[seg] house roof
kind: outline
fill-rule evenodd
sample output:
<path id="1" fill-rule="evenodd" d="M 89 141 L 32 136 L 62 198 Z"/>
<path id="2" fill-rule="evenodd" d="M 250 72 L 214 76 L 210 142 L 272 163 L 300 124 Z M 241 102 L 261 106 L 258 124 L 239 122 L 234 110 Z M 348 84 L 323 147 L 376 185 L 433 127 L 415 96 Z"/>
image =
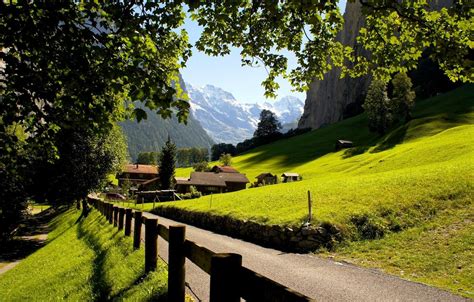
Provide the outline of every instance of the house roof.
<path id="1" fill-rule="evenodd" d="M 298 173 L 290 172 L 286 172 L 282 174 L 282 176 L 287 177 L 298 177 L 299 175 Z"/>
<path id="2" fill-rule="evenodd" d="M 353 142 L 348 140 L 337 140 L 338 143 L 343 144 L 353 144 Z"/>
<path id="3" fill-rule="evenodd" d="M 263 173 L 262 173 L 255 177 L 255 178 L 260 179 L 258 178 L 263 178 L 269 176 L 273 177 L 274 175 L 269 172 L 265 172 Z"/>
<path id="4" fill-rule="evenodd" d="M 122 173 L 141 174 L 158 174 L 158 170 L 157 166 L 150 165 L 132 164 L 126 164 L 122 170 Z"/>
<path id="5" fill-rule="evenodd" d="M 225 173 L 203 172 L 192 172 L 190 179 L 176 179 L 178 185 L 184 185 L 209 186 L 222 187 L 226 187 L 228 183 L 249 183 L 249 181 L 245 175 L 240 173 Z"/>
<path id="6" fill-rule="evenodd" d="M 153 178 L 149 180 L 143 182 L 139 185 L 145 185 L 155 182 L 159 180 L 159 177 L 154 177 L 156 178 Z"/>
<path id="7" fill-rule="evenodd" d="M 221 166 L 215 165 L 211 170 L 214 172 L 219 173 L 217 172 L 226 173 L 239 173 L 234 167 L 228 166 Z"/>

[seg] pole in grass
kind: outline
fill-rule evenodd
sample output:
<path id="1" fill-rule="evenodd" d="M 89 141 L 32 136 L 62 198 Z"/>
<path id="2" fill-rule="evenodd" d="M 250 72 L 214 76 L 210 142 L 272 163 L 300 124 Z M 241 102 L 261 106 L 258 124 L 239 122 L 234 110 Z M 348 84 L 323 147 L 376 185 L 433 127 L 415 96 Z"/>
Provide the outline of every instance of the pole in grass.
<path id="1" fill-rule="evenodd" d="M 312 217 L 312 206 L 311 193 L 309 189 L 308 191 L 308 220 L 308 224 L 311 223 Z"/>

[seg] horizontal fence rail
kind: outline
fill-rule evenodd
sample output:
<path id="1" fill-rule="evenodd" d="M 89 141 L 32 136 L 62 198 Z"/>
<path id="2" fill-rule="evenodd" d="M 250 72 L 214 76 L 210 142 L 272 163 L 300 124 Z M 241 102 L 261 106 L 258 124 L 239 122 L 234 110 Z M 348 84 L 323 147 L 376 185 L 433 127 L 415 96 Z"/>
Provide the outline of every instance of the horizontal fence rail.
<path id="1" fill-rule="evenodd" d="M 314 300 L 281 284 L 247 268 L 242 265 L 242 255 L 230 253 L 216 253 L 185 238 L 185 226 L 180 225 L 167 227 L 159 223 L 157 218 L 144 216 L 142 212 L 114 205 L 92 196 L 88 197 L 88 203 L 93 206 L 103 215 L 109 223 L 120 230 L 124 230 L 124 235 L 133 237 L 133 248 L 140 249 L 142 226 L 145 225 L 145 272 L 156 271 L 158 255 L 158 235 L 168 242 L 168 300 L 175 302 L 185 302 L 185 259 L 187 258 L 210 276 L 210 302 L 239 301 L 241 297 L 247 301 L 297 302 Z M 133 234 L 131 234 L 132 216 L 134 221 Z"/>

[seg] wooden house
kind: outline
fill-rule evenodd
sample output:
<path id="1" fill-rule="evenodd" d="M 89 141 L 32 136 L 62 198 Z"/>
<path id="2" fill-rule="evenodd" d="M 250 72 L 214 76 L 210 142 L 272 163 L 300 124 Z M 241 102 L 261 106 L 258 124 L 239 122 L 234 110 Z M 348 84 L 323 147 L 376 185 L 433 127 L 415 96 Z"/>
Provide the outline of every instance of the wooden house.
<path id="1" fill-rule="evenodd" d="M 225 172 L 221 173 L 209 172 L 192 172 L 189 179 L 176 178 L 176 188 L 179 193 L 186 193 L 190 192 L 190 186 L 195 186 L 197 190 L 203 194 L 218 193 L 229 192 L 241 190 L 246 188 L 246 184 L 250 182 L 245 175 L 237 172 Z"/>
<path id="2" fill-rule="evenodd" d="M 256 182 L 257 185 L 261 184 L 262 185 L 269 185 L 276 184 L 277 182 L 277 176 L 272 174 L 268 172 L 263 172 L 265 173 L 262 173 L 256 177 L 257 181 Z"/>
<path id="3" fill-rule="evenodd" d="M 281 175 L 283 184 L 284 183 L 291 182 L 300 180 L 300 177 L 298 173 L 288 172 L 286 172 Z"/>
<path id="4" fill-rule="evenodd" d="M 234 167 L 228 166 L 221 166 L 215 165 L 217 166 L 212 167 L 211 172 L 218 173 L 239 173 Z"/>
<path id="5" fill-rule="evenodd" d="M 157 166 L 150 165 L 132 164 L 128 164 L 124 166 L 124 167 L 121 173 L 118 173 L 116 177 L 118 180 L 119 186 L 122 186 L 124 182 L 128 180 L 132 185 L 137 186 L 141 184 L 150 180 L 158 178 L 158 170 Z"/>
<path id="6" fill-rule="evenodd" d="M 336 151 L 345 148 L 349 148 L 353 147 L 353 142 L 348 140 L 337 140 L 336 143 L 335 147 Z"/>

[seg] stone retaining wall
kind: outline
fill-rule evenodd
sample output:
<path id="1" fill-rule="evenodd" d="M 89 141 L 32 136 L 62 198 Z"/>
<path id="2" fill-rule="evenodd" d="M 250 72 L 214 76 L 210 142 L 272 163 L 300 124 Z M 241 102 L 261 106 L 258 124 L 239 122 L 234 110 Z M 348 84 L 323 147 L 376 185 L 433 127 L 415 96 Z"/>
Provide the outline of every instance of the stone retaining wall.
<path id="1" fill-rule="evenodd" d="M 219 233 L 259 244 L 260 245 L 274 248 L 285 251 L 298 252 L 306 252 L 313 251 L 322 247 L 331 248 L 337 242 L 341 240 L 341 233 L 337 227 L 328 223 L 324 223 L 317 226 L 288 227 L 276 225 L 265 225 L 252 221 L 235 219 L 229 216 L 221 216 L 200 212 L 193 212 L 173 207 L 159 207 L 152 210 L 152 213 L 175 220 Z"/>

